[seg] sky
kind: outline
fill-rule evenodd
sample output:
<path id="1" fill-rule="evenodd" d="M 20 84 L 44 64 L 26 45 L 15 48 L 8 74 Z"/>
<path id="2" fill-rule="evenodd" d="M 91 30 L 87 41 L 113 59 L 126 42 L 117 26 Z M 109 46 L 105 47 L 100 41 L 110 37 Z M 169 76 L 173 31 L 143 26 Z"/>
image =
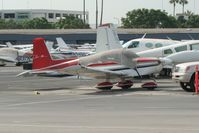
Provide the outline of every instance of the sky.
<path id="1" fill-rule="evenodd" d="M 169 0 L 104 0 L 104 12 L 103 23 L 112 23 L 117 24 L 121 24 L 120 18 L 125 17 L 127 12 L 132 10 L 141 8 L 156 9 L 164 10 L 170 14 L 174 13 L 173 12 L 173 5 L 169 4 Z M 83 9 L 83 0 L 0 0 L 0 8 L 3 9 L 49 9 L 68 10 L 75 10 L 82 11 Z M 95 1 L 97 0 L 85 0 L 86 2 L 86 10 L 89 11 L 89 23 L 94 25 L 95 21 Z M 199 0 L 188 0 L 189 4 L 185 6 L 185 11 L 188 10 L 199 14 L 199 4 Z M 182 11 L 182 6 L 177 4 L 176 9 L 176 13 L 181 13 Z M 99 8 L 100 6 L 101 0 L 98 0 L 99 4 Z"/>

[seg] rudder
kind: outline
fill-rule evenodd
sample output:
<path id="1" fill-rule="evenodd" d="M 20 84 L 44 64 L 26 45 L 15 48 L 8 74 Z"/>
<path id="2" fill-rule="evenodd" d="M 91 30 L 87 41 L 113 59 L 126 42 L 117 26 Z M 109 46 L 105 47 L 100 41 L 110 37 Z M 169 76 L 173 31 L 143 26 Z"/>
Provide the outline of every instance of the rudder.
<path id="1" fill-rule="evenodd" d="M 35 38 L 33 41 L 33 63 L 32 68 L 34 69 L 38 69 L 46 67 L 50 65 L 52 61 L 51 57 L 45 43 L 45 39 L 43 38 Z"/>

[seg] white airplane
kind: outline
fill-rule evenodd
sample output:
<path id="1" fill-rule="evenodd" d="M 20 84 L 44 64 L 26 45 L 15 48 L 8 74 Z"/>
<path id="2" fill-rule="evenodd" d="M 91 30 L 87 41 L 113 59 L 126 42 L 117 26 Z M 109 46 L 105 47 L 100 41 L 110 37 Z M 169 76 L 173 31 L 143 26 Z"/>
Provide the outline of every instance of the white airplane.
<path id="1" fill-rule="evenodd" d="M 137 53 L 138 52 L 139 52 L 152 49 L 158 48 L 166 46 L 175 44 L 180 43 L 180 41 L 165 39 L 160 39 L 144 38 L 137 38 L 139 39 L 134 39 L 129 41 L 124 44 L 123 43 L 123 48 L 127 48 L 132 50 L 132 51 Z"/>
<path id="2" fill-rule="evenodd" d="M 0 51 L 0 66 L 5 66 L 7 61 L 8 62 L 16 63 L 16 65 L 21 65 L 19 64 L 24 63 L 30 61 L 30 56 L 32 55 L 26 52 L 20 51 L 16 49 L 12 48 L 1 48 Z"/>
<path id="3" fill-rule="evenodd" d="M 76 75 L 93 77 L 99 79 L 104 79 L 105 81 L 101 83 L 97 84 L 96 88 L 104 90 L 105 89 L 110 89 L 113 87 L 113 83 L 109 80 L 119 78 L 120 80 L 116 85 L 124 89 L 129 88 L 133 85 L 133 81 L 128 79 L 138 76 L 146 75 L 159 72 L 162 68 L 160 60 L 156 58 L 141 58 L 135 54 L 135 53 L 128 49 L 122 49 L 122 48 L 115 30 L 112 30 L 112 25 L 108 24 L 102 26 L 98 28 L 97 33 L 97 39 L 96 54 L 70 60 L 53 60 L 50 55 L 45 45 L 45 42 L 43 38 L 38 38 L 34 40 L 33 57 L 33 70 L 26 71 L 18 75 L 18 76 L 22 75 L 26 76 L 30 75 L 46 73 L 50 71 L 55 71 L 64 74 L 69 74 Z M 143 87 L 149 88 L 153 88 L 157 87 L 157 84 L 153 82 L 150 82 L 143 84 L 142 88 Z"/>
<path id="4" fill-rule="evenodd" d="M 74 49 L 67 45 L 62 38 L 56 38 L 58 47 L 55 49 L 51 49 L 50 52 L 51 54 L 57 57 L 63 58 L 65 59 L 70 58 L 74 57 L 73 58 L 85 56 L 93 54 L 94 52 L 91 51 L 81 50 Z"/>
<path id="5" fill-rule="evenodd" d="M 4 44 L 0 44 L 0 48 L 4 48 L 8 47 L 8 46 Z"/>
<path id="6" fill-rule="evenodd" d="M 174 65 L 181 63 L 197 61 L 199 61 L 198 56 L 199 58 L 199 40 L 193 40 L 189 41 L 183 42 L 177 44 L 163 47 L 149 50 L 144 51 L 140 52 L 137 53 L 138 56 L 143 57 L 153 57 L 160 58 L 164 64 L 164 68 L 173 68 Z"/>
<path id="7" fill-rule="evenodd" d="M 32 49 L 33 48 L 33 44 L 29 44 L 19 45 L 14 45 L 10 42 L 6 42 L 6 45 L 10 48 L 14 48 L 19 50 L 26 49 Z"/>

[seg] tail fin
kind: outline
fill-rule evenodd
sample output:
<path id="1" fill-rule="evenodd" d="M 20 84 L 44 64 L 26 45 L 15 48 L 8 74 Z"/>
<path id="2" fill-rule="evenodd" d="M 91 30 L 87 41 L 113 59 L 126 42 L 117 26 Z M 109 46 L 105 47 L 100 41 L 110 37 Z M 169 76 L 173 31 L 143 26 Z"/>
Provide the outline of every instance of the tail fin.
<path id="1" fill-rule="evenodd" d="M 105 24 L 101 26 L 97 29 L 97 37 L 96 50 L 97 54 L 99 52 L 101 52 L 109 50 L 122 48 L 122 45 L 121 45 L 116 31 L 113 25 L 114 24 Z"/>
<path id="2" fill-rule="evenodd" d="M 55 44 L 51 41 L 46 41 L 45 43 L 48 50 L 50 53 L 53 49 L 53 44 Z"/>
<path id="3" fill-rule="evenodd" d="M 10 43 L 12 42 L 6 42 L 6 45 L 10 48 L 14 48 L 12 44 Z"/>
<path id="4" fill-rule="evenodd" d="M 59 59 L 53 60 L 51 57 L 50 53 L 49 52 L 45 43 L 45 42 L 44 38 L 37 38 L 33 40 L 33 60 L 32 69 L 39 69 L 47 67 L 54 65 L 56 65 L 60 63 L 76 59 L 78 58 Z M 55 70 L 55 67 L 54 68 Z"/>
<path id="5" fill-rule="evenodd" d="M 45 44 L 45 42 L 44 38 L 37 38 L 33 40 L 33 63 L 32 68 L 34 69 L 38 69 L 49 66 L 52 61 L 51 57 L 47 48 Z"/>
<path id="6" fill-rule="evenodd" d="M 56 38 L 58 46 L 60 47 L 58 48 L 62 48 L 69 49 L 69 47 L 64 41 L 61 37 L 57 37 L 59 38 Z"/>

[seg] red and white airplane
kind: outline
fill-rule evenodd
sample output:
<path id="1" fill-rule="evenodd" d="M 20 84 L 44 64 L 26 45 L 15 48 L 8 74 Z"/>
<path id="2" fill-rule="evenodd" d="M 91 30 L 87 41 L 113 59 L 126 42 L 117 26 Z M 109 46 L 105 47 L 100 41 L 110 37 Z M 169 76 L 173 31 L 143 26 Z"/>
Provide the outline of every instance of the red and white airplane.
<path id="1" fill-rule="evenodd" d="M 96 54 L 74 59 L 54 60 L 52 59 L 50 54 L 46 47 L 44 38 L 37 38 L 33 40 L 34 47 L 33 48 L 33 67 L 32 65 L 33 70 L 27 71 L 18 75 L 22 75 L 26 76 L 30 75 L 39 74 L 55 71 L 59 73 L 66 74 L 76 75 L 87 76 L 99 79 L 104 79 L 104 82 L 97 84 L 96 88 L 104 90 L 105 89 L 111 89 L 114 85 L 111 81 L 111 79 L 119 79 L 119 81 L 116 85 L 124 89 L 129 88 L 133 85 L 133 81 L 128 79 L 138 76 L 146 75 L 154 73 L 158 73 L 162 69 L 162 65 L 160 60 L 156 58 L 141 58 L 134 53 L 130 50 L 126 49 L 122 49 L 117 35 L 114 30 L 111 29 L 111 24 L 103 25 L 98 29 L 97 37 L 98 43 L 97 41 L 97 52 Z M 157 87 L 157 84 L 153 82 L 148 82 L 141 87 L 152 88 Z M 98 38 L 99 36 L 103 37 L 100 39 Z"/>

